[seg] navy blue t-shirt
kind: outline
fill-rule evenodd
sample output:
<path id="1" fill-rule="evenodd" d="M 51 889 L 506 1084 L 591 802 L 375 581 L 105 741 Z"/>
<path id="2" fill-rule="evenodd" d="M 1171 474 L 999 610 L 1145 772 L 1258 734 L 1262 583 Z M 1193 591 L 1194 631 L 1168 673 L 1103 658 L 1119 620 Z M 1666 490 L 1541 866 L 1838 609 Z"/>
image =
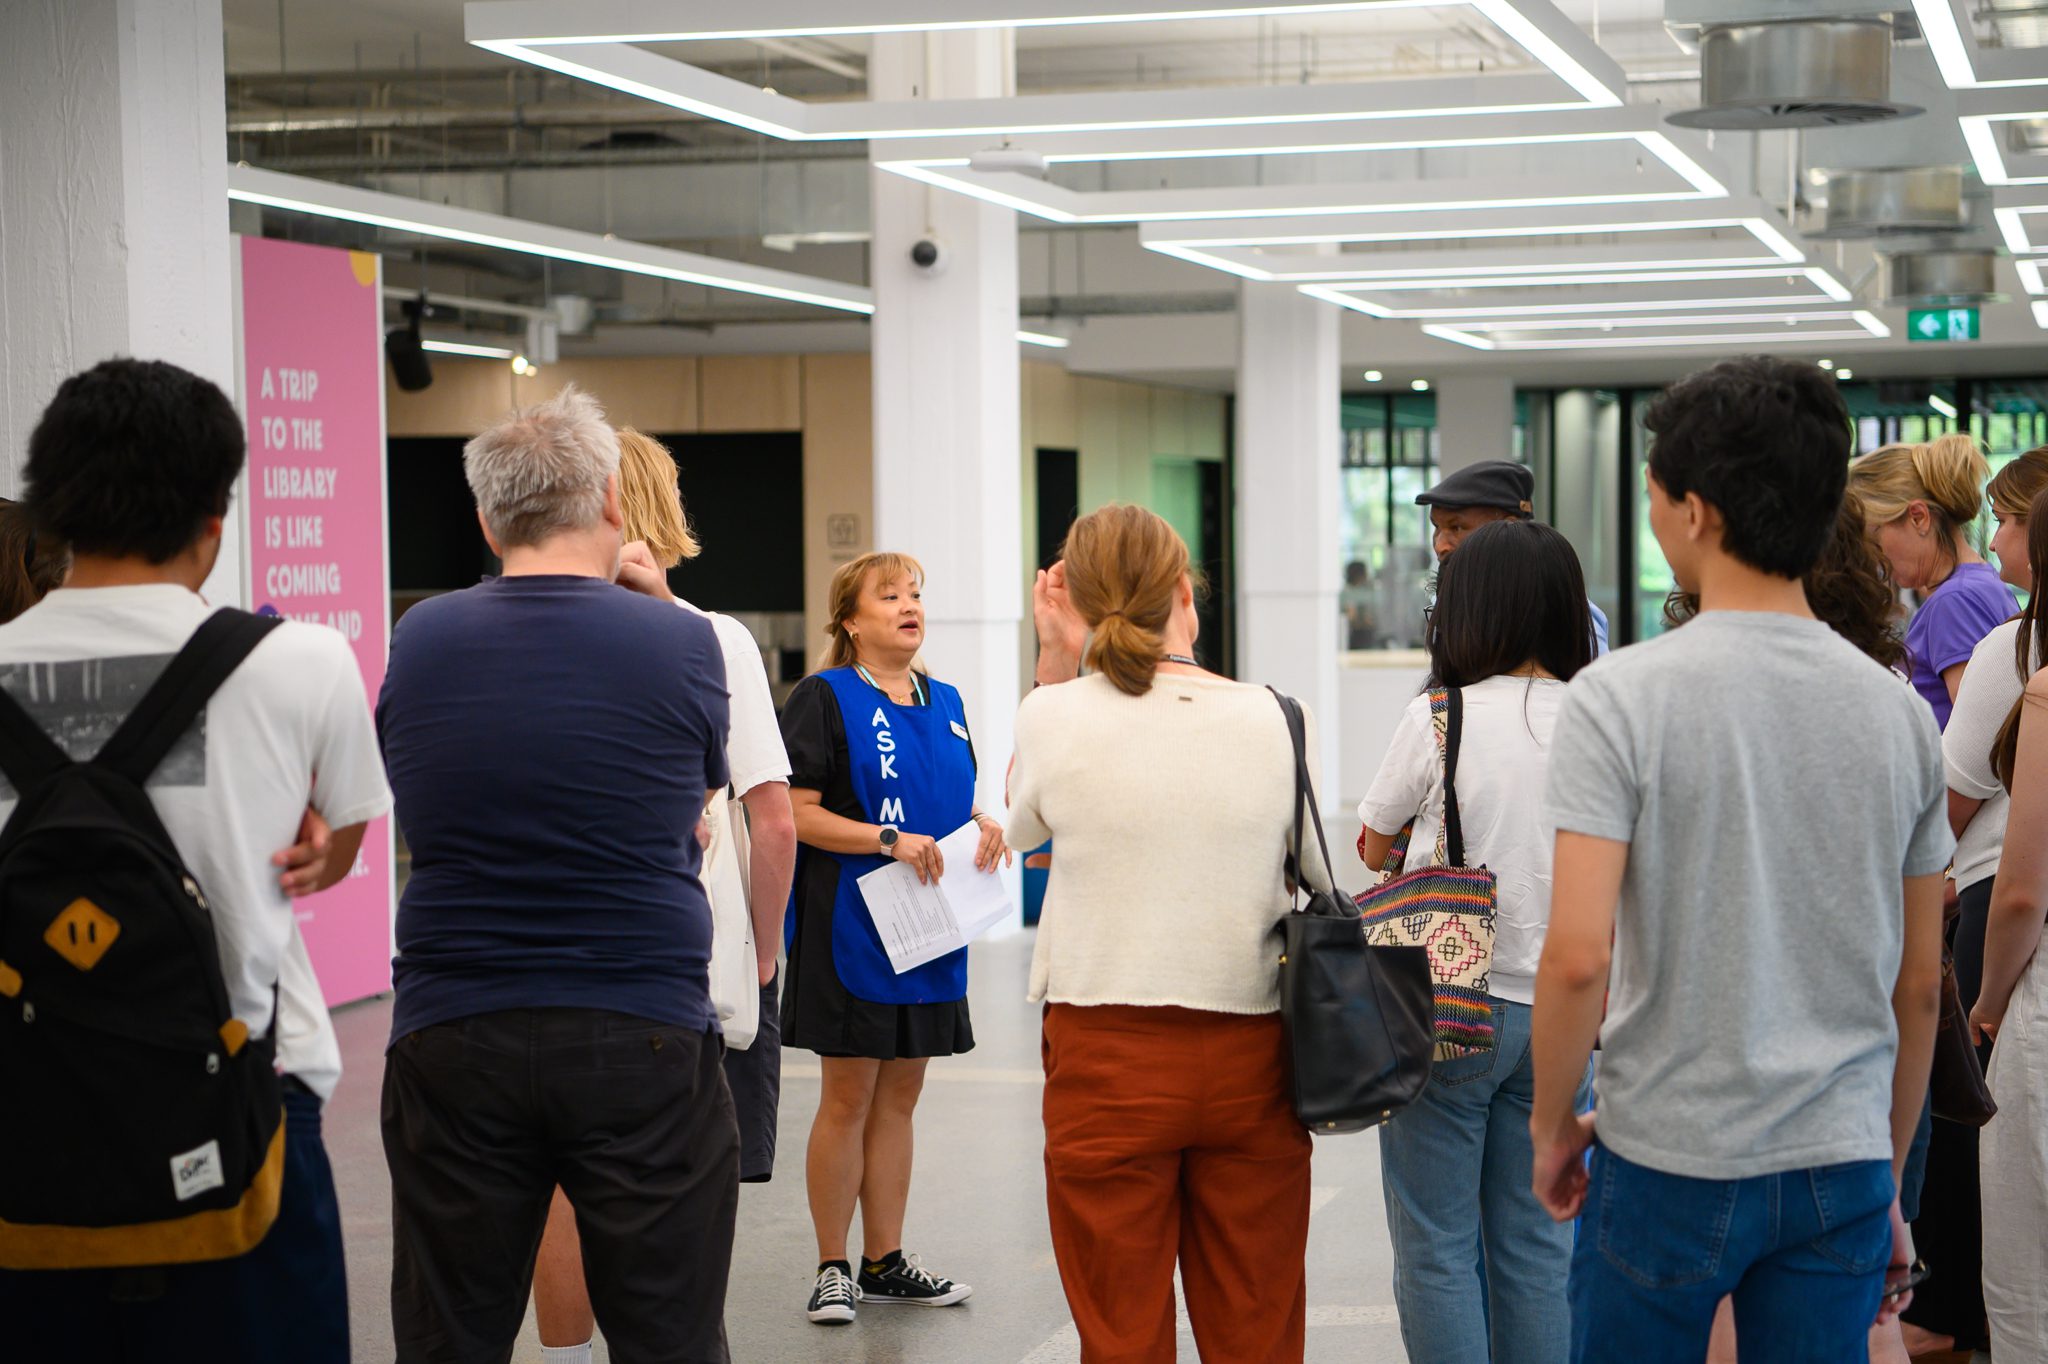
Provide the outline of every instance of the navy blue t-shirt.
<path id="1" fill-rule="evenodd" d="M 379 735 L 413 869 L 398 911 L 392 1041 L 434 1024 L 499 1010 L 550 1007 L 601 1009 L 700 1030 L 716 1023 L 707 991 L 712 917 L 699 879 L 701 852 L 694 832 L 708 791 L 727 784 L 728 698 L 722 652 L 708 619 L 599 579 L 538 575 L 496 579 L 412 606 L 396 629 L 377 711 Z"/>

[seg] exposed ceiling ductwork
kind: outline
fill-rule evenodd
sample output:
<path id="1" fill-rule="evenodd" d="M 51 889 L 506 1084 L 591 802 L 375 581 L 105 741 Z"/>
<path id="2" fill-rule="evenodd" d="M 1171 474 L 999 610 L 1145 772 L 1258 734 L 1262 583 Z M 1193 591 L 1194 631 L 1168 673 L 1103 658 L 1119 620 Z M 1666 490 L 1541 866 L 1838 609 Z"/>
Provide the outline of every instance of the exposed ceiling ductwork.
<path id="1" fill-rule="evenodd" d="M 1997 253 L 1988 249 L 1901 252 L 1883 255 L 1887 307 L 1937 307 L 1973 305 L 2004 301 L 1995 286 Z"/>
<path id="2" fill-rule="evenodd" d="M 1811 237 L 1839 240 L 1861 240 L 1900 236 L 1953 233 L 1967 230 L 1971 225 L 1960 166 L 1857 169 L 1826 173 L 1826 214 L 1823 226 L 1807 233 Z"/>
<path id="3" fill-rule="evenodd" d="M 1668 121 L 1679 126 L 1742 130 L 1844 126 L 1914 115 L 1923 110 L 1891 100 L 1891 22 L 1877 17 L 1828 17 L 1705 26 L 1700 35 L 1702 107 L 1671 114 Z"/>

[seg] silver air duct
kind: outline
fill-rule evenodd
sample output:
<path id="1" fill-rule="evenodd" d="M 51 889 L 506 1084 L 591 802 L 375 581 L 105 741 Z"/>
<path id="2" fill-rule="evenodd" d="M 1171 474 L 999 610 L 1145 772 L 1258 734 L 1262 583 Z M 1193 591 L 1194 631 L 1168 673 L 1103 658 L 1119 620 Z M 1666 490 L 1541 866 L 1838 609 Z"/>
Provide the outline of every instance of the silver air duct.
<path id="1" fill-rule="evenodd" d="M 1882 255 L 1886 283 L 1885 307 L 1942 307 L 1975 305 L 2004 301 L 1995 288 L 1996 253 L 1990 249 L 1913 251 Z"/>
<path id="2" fill-rule="evenodd" d="M 1963 193 L 1963 172 L 1959 166 L 1940 166 L 1845 170 L 1828 172 L 1825 225 L 1806 234 L 1813 238 L 1857 240 L 1894 236 L 1953 233 L 1967 230 L 1972 225 Z"/>
<path id="3" fill-rule="evenodd" d="M 1670 114 L 1666 121 L 1683 127 L 1743 130 L 1851 125 L 1918 114 L 1922 109 L 1890 100 L 1891 23 L 1884 18 L 1819 18 L 1710 25 L 1700 32 L 1702 108 Z"/>

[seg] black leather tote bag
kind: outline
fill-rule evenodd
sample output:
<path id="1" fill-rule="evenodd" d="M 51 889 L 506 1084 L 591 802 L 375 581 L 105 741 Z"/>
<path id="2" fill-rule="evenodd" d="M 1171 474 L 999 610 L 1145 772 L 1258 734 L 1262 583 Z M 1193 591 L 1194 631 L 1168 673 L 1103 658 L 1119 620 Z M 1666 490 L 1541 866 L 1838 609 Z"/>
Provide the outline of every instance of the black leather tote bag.
<path id="1" fill-rule="evenodd" d="M 1281 920 L 1280 994 L 1283 1025 L 1292 1062 L 1291 1095 L 1297 1116 L 1312 1133 L 1357 1132 L 1384 1122 L 1421 1093 L 1428 1080 L 1435 1046 L 1432 981 L 1426 949 L 1413 946 L 1367 946 L 1357 908 L 1342 892 L 1302 884 L 1304 818 L 1312 820 L 1325 867 L 1334 872 L 1306 760 L 1304 718 L 1297 702 L 1275 690 L 1288 725 L 1294 749 L 1296 782 L 1293 838 L 1288 852 L 1294 909 Z"/>

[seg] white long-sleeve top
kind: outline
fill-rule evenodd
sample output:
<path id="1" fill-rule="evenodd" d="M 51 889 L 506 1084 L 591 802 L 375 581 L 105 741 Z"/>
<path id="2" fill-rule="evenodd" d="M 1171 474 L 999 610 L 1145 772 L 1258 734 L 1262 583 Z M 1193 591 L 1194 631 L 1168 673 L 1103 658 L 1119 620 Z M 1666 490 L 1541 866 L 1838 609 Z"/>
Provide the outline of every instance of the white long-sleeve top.
<path id="1" fill-rule="evenodd" d="M 1293 752 L 1282 710 L 1266 688 L 1208 677 L 1161 673 L 1145 697 L 1128 697 L 1099 675 L 1037 690 L 1019 708 L 1007 841 L 1020 850 L 1054 839 L 1051 872 L 1033 957 L 1028 999 L 1083 1005 L 1156 1005 L 1238 1014 L 1267 1014 L 1278 1010 L 1278 921 L 1291 907 L 1283 871 L 1296 789 Z M 1311 828 L 1304 833 L 1310 881 L 1329 884 Z M 1309 715 L 1307 748 L 1312 775 L 1318 778 L 1314 718 Z"/>
<path id="2" fill-rule="evenodd" d="M 1942 742 L 1947 784 L 1953 791 L 1984 801 L 1959 838 L 1954 861 L 1954 879 L 1959 890 L 1992 876 L 1997 871 L 2007 822 L 2010 799 L 1992 769 L 1989 753 L 1998 732 L 2024 689 L 2014 666 L 2017 620 L 1997 626 L 1977 644 L 1965 671 Z"/>

